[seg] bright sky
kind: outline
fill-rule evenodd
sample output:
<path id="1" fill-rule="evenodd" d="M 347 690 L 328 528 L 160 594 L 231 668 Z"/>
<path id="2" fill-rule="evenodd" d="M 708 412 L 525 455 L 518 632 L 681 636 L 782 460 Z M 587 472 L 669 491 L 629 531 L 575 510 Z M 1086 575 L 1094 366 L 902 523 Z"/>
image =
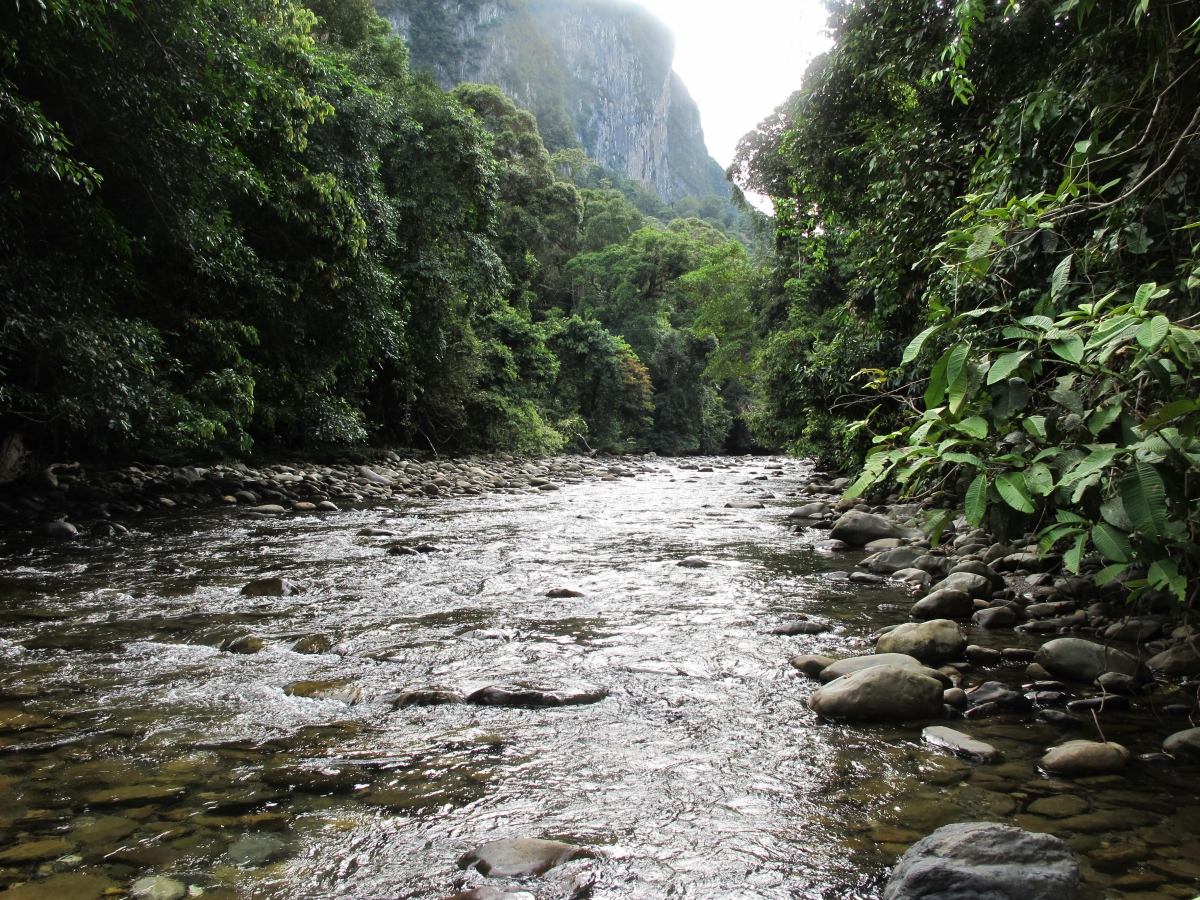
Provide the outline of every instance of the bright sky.
<path id="1" fill-rule="evenodd" d="M 731 163 L 737 142 L 801 85 L 804 71 L 815 56 L 829 48 L 830 40 L 825 35 L 827 12 L 821 0 L 635 0 L 655 14 L 672 30 L 677 41 L 674 66 L 699 106 L 709 153 L 724 167 Z"/>

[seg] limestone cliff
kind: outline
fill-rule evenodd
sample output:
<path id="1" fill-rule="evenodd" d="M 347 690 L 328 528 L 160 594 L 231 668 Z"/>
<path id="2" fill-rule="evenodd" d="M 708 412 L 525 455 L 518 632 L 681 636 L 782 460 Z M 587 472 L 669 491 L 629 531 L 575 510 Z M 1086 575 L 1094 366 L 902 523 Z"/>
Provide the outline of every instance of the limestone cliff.
<path id="1" fill-rule="evenodd" d="M 672 67 L 675 42 L 665 26 L 644 9 L 623 0 L 378 0 L 380 11 L 409 45 L 413 69 L 430 72 L 446 90 L 463 81 L 495 84 L 536 115 L 548 148 L 579 146 L 604 166 L 654 186 L 667 203 L 684 196 L 729 195 L 722 169 L 707 153 L 698 108 Z"/>

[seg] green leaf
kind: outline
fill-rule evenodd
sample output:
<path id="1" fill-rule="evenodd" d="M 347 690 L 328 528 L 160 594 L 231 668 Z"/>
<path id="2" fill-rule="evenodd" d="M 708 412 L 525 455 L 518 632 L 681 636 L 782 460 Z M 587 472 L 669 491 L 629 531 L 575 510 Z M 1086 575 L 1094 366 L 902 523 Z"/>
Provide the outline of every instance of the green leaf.
<path id="1" fill-rule="evenodd" d="M 1075 513 L 1062 509 L 1056 510 L 1056 521 L 1060 523 L 1069 524 L 1077 524 L 1090 525 L 1089 520 Z"/>
<path id="2" fill-rule="evenodd" d="M 984 468 L 984 464 L 980 458 L 974 454 L 959 452 L 951 452 L 940 454 L 943 461 L 969 465 L 980 469 Z"/>
<path id="3" fill-rule="evenodd" d="M 1046 417 L 1042 416 L 1031 416 L 1024 419 L 1022 422 L 1023 429 L 1036 439 L 1045 443 L 1048 439 L 1046 428 Z"/>
<path id="4" fill-rule="evenodd" d="M 1064 360 L 1077 364 L 1082 362 L 1084 351 L 1084 342 L 1078 334 L 1071 334 L 1062 339 L 1051 341 L 1049 346 L 1053 352 Z"/>
<path id="5" fill-rule="evenodd" d="M 1137 530 L 1150 539 L 1156 541 L 1167 533 L 1167 504 L 1164 484 L 1158 472 L 1148 463 L 1136 461 L 1120 480 L 1120 492 L 1125 512 Z"/>
<path id="6" fill-rule="evenodd" d="M 1092 531 L 1092 541 L 1101 554 L 1112 562 L 1125 564 L 1130 562 L 1133 556 L 1133 550 L 1126 534 L 1108 524 L 1097 524 Z"/>
<path id="7" fill-rule="evenodd" d="M 1110 464 L 1121 451 L 1114 449 L 1106 449 L 1093 452 L 1068 472 L 1062 481 L 1062 486 L 1068 487 L 1099 472 Z"/>
<path id="8" fill-rule="evenodd" d="M 1020 351 L 1006 354 L 998 358 L 988 373 L 987 384 L 992 385 L 1008 377 L 1033 351 Z"/>
<path id="9" fill-rule="evenodd" d="M 1052 275 L 1051 284 L 1051 295 L 1056 299 L 1060 298 L 1065 292 L 1069 284 L 1071 267 L 1073 258 L 1072 255 L 1067 255 L 1056 267 Z"/>
<path id="10" fill-rule="evenodd" d="M 1119 418 L 1123 410 L 1121 400 L 1117 399 L 1115 403 L 1110 400 L 1108 404 L 1096 410 L 1088 417 L 1087 424 L 1089 431 L 1094 435 L 1098 435 Z"/>
<path id="11" fill-rule="evenodd" d="M 1154 299 L 1157 291 L 1157 283 L 1152 282 L 1141 284 L 1135 294 L 1133 305 L 1136 310 L 1140 313 L 1151 299 Z"/>
<path id="12" fill-rule="evenodd" d="M 1027 487 L 1031 494 L 1047 496 L 1054 490 L 1055 485 L 1052 471 L 1044 463 L 1035 463 L 1025 471 L 1024 476 Z"/>
<path id="13" fill-rule="evenodd" d="M 1052 401 L 1079 415 L 1083 414 L 1084 410 L 1082 398 L 1078 392 L 1073 390 L 1060 388 L 1050 392 L 1049 396 Z"/>
<path id="14" fill-rule="evenodd" d="M 954 514 L 954 510 L 942 510 L 933 517 L 926 526 L 931 548 L 937 548 L 942 534 L 948 524 L 952 521 Z"/>
<path id="15" fill-rule="evenodd" d="M 901 365 L 906 365 L 916 359 L 920 354 L 927 339 L 935 333 L 940 330 L 940 326 L 931 326 L 920 333 L 910 342 L 906 348 L 902 357 Z"/>
<path id="16" fill-rule="evenodd" d="M 982 439 L 987 437 L 988 431 L 988 424 L 986 420 L 979 416 L 976 416 L 965 419 L 958 423 L 955 427 L 975 438 Z"/>
<path id="17" fill-rule="evenodd" d="M 1087 540 L 1087 534 L 1082 534 L 1078 536 L 1074 545 L 1064 556 L 1064 565 L 1068 570 L 1074 574 L 1078 574 Z"/>
<path id="18" fill-rule="evenodd" d="M 1165 404 L 1158 412 L 1144 420 L 1139 427 L 1143 433 L 1155 430 L 1167 423 L 1184 415 L 1197 411 L 1200 407 L 1195 400 L 1184 398 Z"/>
<path id="19" fill-rule="evenodd" d="M 1156 589 L 1163 589 L 1168 588 L 1174 592 L 1182 605 L 1187 603 L 1187 584 L 1186 577 L 1179 573 L 1177 563 L 1170 559 L 1163 559 L 1152 563 L 1148 571 L 1147 576 L 1150 586 Z"/>
<path id="20" fill-rule="evenodd" d="M 979 527 L 983 521 L 987 510 L 987 500 L 988 484 L 986 476 L 981 474 L 972 483 L 967 491 L 964 503 L 966 517 L 971 527 Z"/>
<path id="21" fill-rule="evenodd" d="M 1126 513 L 1120 495 L 1114 494 L 1100 506 L 1100 511 L 1104 520 L 1125 532 L 1130 532 L 1134 530 L 1135 526 Z"/>
<path id="22" fill-rule="evenodd" d="M 1167 338 L 1170 327 L 1170 321 L 1164 316 L 1158 315 L 1139 326 L 1135 335 L 1138 343 L 1149 352 L 1156 352 Z"/>
<path id="23" fill-rule="evenodd" d="M 1035 507 L 1025 485 L 1024 477 L 1019 473 L 1008 473 L 997 477 L 995 486 L 1000 495 L 1009 506 L 1023 513 L 1034 513 Z"/>
<path id="24" fill-rule="evenodd" d="M 930 382 L 924 394 L 924 401 L 927 409 L 937 406 L 944 396 L 947 388 L 946 372 L 950 351 L 947 351 L 934 366 L 930 376 Z"/>
<path id="25" fill-rule="evenodd" d="M 1054 327 L 1054 321 L 1048 317 L 1041 315 L 1034 315 L 1025 317 L 1019 320 L 1021 324 L 1038 329 L 1044 333 Z"/>
<path id="26" fill-rule="evenodd" d="M 1094 582 L 1098 587 L 1116 580 L 1119 575 L 1126 570 L 1127 566 L 1122 564 L 1114 564 L 1103 569 L 1094 576 Z"/>

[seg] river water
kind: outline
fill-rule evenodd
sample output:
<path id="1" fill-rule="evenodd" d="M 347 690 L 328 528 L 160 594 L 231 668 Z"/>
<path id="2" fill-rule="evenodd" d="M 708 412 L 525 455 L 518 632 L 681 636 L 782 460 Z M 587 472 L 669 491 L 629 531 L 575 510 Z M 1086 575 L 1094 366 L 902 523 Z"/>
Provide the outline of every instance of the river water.
<path id="1" fill-rule="evenodd" d="M 814 686 L 787 665 L 793 653 L 863 654 L 871 630 L 903 619 L 911 598 L 898 588 L 854 586 L 842 576 L 862 555 L 818 553 L 785 528 L 790 493 L 811 469 L 799 461 L 753 459 L 698 472 L 656 459 L 638 477 L 564 485 L 562 490 L 406 502 L 329 514 L 247 519 L 232 510 L 184 512 L 132 520 L 126 538 L 49 546 L 13 537 L 6 546 L 0 590 L 0 845 L 6 852 L 42 842 L 43 849 L 7 857 L 0 879 L 22 898 L 114 894 L 148 874 L 167 874 L 199 895 L 220 898 L 439 898 L 489 881 L 455 863 L 471 846 L 508 836 L 554 838 L 594 849 L 597 855 L 531 884 L 540 898 L 566 896 L 588 882 L 595 898 L 876 898 L 896 855 L 918 837 L 949 821 L 986 819 L 1056 827 L 1021 811 L 1035 798 L 1070 793 L 1093 811 L 1113 810 L 1108 827 L 1064 835 L 1082 855 L 1108 841 L 1141 841 L 1151 858 L 1187 862 L 1187 824 L 1200 831 L 1195 770 L 1147 764 L 1125 779 L 1078 786 L 1037 781 L 1036 758 L 1068 733 L 1026 719 L 1003 717 L 963 726 L 1007 754 L 1003 766 L 971 766 L 920 744 L 920 723 L 907 728 L 818 722 L 805 703 Z M 609 692 L 595 704 L 525 710 L 454 705 L 394 708 L 402 692 L 437 687 L 465 693 L 493 683 L 565 688 L 583 682 Z M 1142 709 L 1105 720 L 1109 737 L 1149 753 L 1172 727 Z M 263 576 L 283 576 L 306 590 L 280 598 L 242 596 L 241 586 Z M 769 629 L 800 612 L 835 626 L 828 635 L 781 637 Z M 1166 897 L 1190 878 L 1145 867 L 1145 889 Z M 314 635 L 329 639 L 331 653 L 300 654 L 290 648 Z M 971 640 L 998 647 L 1036 645 L 1010 633 Z M 441 552 L 390 556 L 394 543 L 439 545 Z M 726 502 L 765 494 L 765 510 L 727 509 Z M 1126 897 L 1102 874 L 1092 896 Z M 718 563 L 705 569 L 675 565 L 689 555 Z M 365 525 L 395 531 L 395 537 L 358 535 Z M 547 597 L 566 586 L 583 597 Z"/>

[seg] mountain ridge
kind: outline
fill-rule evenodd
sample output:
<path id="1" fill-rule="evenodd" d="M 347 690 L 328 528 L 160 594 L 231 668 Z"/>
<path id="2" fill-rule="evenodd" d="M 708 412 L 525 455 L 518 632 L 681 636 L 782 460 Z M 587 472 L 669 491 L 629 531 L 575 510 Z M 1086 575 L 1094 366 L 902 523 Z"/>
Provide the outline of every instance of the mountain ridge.
<path id="1" fill-rule="evenodd" d="M 409 45 L 412 69 L 430 73 L 444 90 L 465 81 L 496 85 L 537 117 L 540 132 L 551 151 L 577 145 L 604 166 L 655 188 L 666 203 L 688 196 L 730 195 L 722 167 L 707 152 L 698 107 L 673 67 L 674 38 L 664 24 L 643 8 L 623 0 L 380 0 L 378 10 Z"/>

